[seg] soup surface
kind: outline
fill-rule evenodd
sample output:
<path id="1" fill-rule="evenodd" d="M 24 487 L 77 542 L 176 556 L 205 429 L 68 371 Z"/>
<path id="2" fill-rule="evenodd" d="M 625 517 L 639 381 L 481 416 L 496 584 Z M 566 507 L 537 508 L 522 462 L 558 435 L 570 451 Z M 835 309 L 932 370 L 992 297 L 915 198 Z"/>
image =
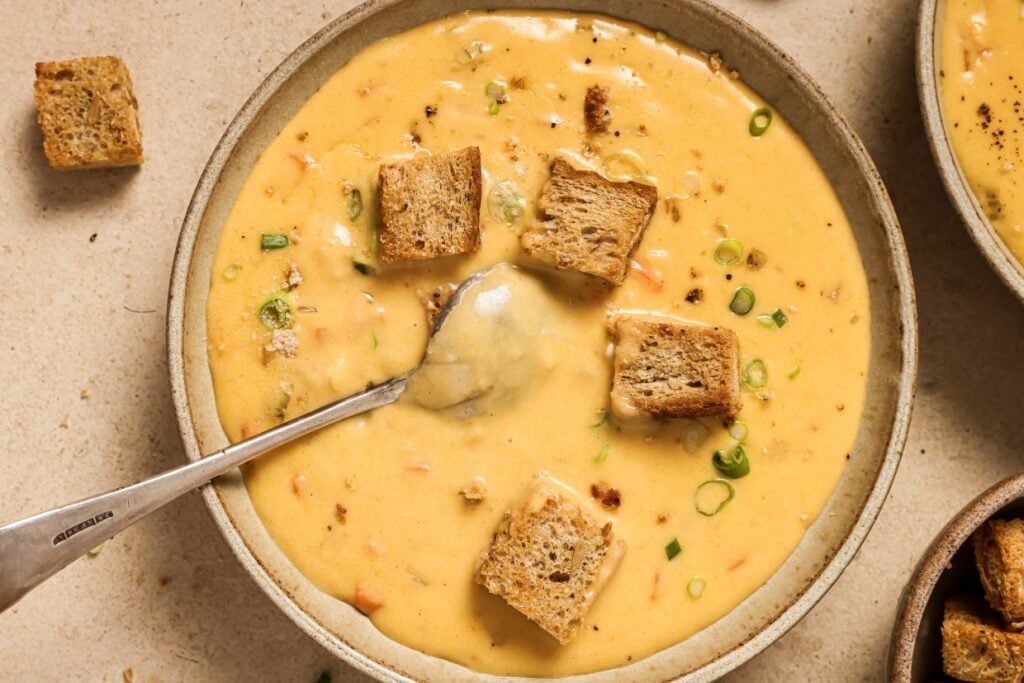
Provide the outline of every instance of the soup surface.
<path id="1" fill-rule="evenodd" d="M 1024 259 L 1024 189 L 1024 88 L 1024 4 L 1014 0 L 947 0 L 941 35 L 941 96 L 946 126 L 958 161 L 983 210 L 998 233 L 1018 260 Z"/>
<path id="2" fill-rule="evenodd" d="M 423 357 L 429 329 L 422 301 L 438 288 L 498 262 L 523 262 L 517 235 L 536 215 L 535 203 L 555 155 L 615 178 L 633 177 L 658 186 L 659 204 L 621 287 L 564 275 L 545 301 L 547 337 L 512 399 L 471 414 L 433 410 L 409 398 L 332 427 L 256 461 L 244 471 L 250 495 L 270 533 L 298 568 L 324 591 L 363 608 L 382 632 L 412 647 L 486 672 L 543 676 L 575 674 L 627 664 L 676 643 L 722 617 L 773 575 L 820 512 L 849 458 L 863 404 L 870 335 L 866 281 L 853 236 L 831 187 L 803 143 L 780 117 L 751 119 L 763 104 L 716 55 L 702 55 L 650 29 L 594 15 L 497 12 L 460 14 L 381 41 L 352 59 L 307 102 L 256 163 L 222 231 L 208 304 L 209 355 L 221 420 L 233 441 L 413 368 Z M 592 608 L 578 637 L 565 647 L 473 582 L 474 568 L 502 515 L 541 471 L 571 487 L 595 516 L 611 518 L 627 547 L 622 563 Z M 753 376 L 735 425 L 721 419 L 620 423 L 606 416 L 612 372 L 607 315 L 620 310 L 649 311 L 731 328 L 740 336 L 741 367 L 760 359 L 768 377 Z M 378 165 L 469 146 L 480 146 L 483 170 L 482 247 L 477 254 L 382 268 L 374 255 Z M 713 517 L 697 513 L 694 496 L 700 483 L 718 477 L 711 455 L 742 440 L 751 464 L 750 475 L 732 482 L 736 496 Z M 607 134 L 587 134 L 583 119 L 584 92 L 595 83 L 609 87 L 612 122 Z M 622 505 L 610 511 L 590 499 L 594 483 L 619 489 Z M 751 288 L 757 301 L 748 315 L 733 314 L 729 304 L 740 285 Z M 485 500 L 472 505 L 459 492 L 475 484 L 487 487 Z"/>

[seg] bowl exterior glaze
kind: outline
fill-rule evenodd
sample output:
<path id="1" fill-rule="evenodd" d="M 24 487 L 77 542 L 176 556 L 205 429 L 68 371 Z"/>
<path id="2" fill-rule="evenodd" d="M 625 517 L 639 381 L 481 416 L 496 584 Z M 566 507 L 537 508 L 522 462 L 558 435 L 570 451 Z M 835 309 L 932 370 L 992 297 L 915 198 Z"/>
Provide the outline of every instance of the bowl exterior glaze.
<path id="1" fill-rule="evenodd" d="M 704 0 L 501 0 L 500 7 L 599 12 L 657 28 L 700 50 L 720 52 L 731 66 L 794 127 L 811 150 L 831 182 L 850 221 L 869 282 L 872 334 L 866 406 L 851 458 L 833 495 L 792 556 L 765 585 L 722 619 L 687 640 L 627 666 L 568 679 L 583 681 L 711 681 L 740 665 L 783 635 L 821 598 L 851 560 L 875 520 L 895 474 L 908 427 L 916 375 L 917 349 L 916 311 L 910 269 L 897 219 L 876 169 L 849 125 L 817 86 L 787 55 L 742 21 Z M 461 10 L 494 8 L 494 0 L 370 0 L 326 26 L 290 55 L 251 96 L 226 131 L 204 170 L 184 220 L 173 267 L 168 310 L 168 351 L 173 400 L 187 457 L 192 461 L 227 444 L 217 413 L 207 356 L 205 308 L 220 229 L 245 178 L 265 147 L 315 90 L 356 53 L 379 39 Z M 493 681 L 510 679 L 476 673 L 462 666 L 423 654 L 390 640 L 347 604 L 325 594 L 300 574 L 271 539 L 254 510 L 238 473 L 204 487 L 203 496 L 215 521 L 241 563 L 270 598 L 296 624 L 337 657 L 382 680 Z"/>
<path id="2" fill-rule="evenodd" d="M 922 0 L 918 18 L 916 54 L 917 58 L 917 81 L 921 112 L 928 141 L 942 181 L 951 201 L 965 224 L 971 237 L 1001 280 L 1024 302 L 1024 265 L 1011 252 L 991 224 L 957 161 L 944 119 L 939 90 L 941 61 L 939 56 L 941 28 L 947 0 Z"/>

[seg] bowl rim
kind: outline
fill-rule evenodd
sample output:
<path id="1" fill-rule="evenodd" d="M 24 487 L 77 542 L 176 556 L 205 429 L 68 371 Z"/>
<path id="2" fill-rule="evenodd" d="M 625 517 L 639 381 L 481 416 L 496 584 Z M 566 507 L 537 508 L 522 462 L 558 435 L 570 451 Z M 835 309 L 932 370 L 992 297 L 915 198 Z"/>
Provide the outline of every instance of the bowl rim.
<path id="1" fill-rule="evenodd" d="M 821 600 L 852 560 L 869 533 L 891 488 L 907 437 L 917 381 L 918 347 L 916 299 L 909 259 L 897 217 L 878 170 L 856 132 L 818 83 L 787 53 L 744 20 L 708 0 L 670 0 L 665 4 L 680 4 L 704 13 L 787 66 L 788 76 L 828 118 L 827 127 L 841 138 L 855 169 L 861 175 L 879 218 L 879 245 L 883 248 L 897 289 L 889 303 L 901 333 L 898 339 L 899 370 L 891 383 L 895 385 L 892 423 L 886 422 L 886 446 L 865 500 L 852 525 L 813 579 L 777 617 L 732 650 L 673 680 L 712 681 L 744 664 L 788 632 Z M 185 296 L 193 250 L 209 199 L 237 143 L 277 90 L 314 54 L 331 41 L 346 24 L 407 0 L 366 0 L 326 24 L 292 51 L 255 89 L 226 128 L 204 168 L 184 216 L 172 266 L 167 311 L 167 348 L 172 400 L 187 458 L 191 458 L 199 439 L 190 414 L 184 355 Z M 241 536 L 212 483 L 200 488 L 206 506 L 233 553 L 260 588 L 302 631 L 344 662 L 380 680 L 412 681 L 407 675 L 387 667 L 341 641 L 302 608 L 278 584 Z M 615 11 L 586 1 L 590 11 L 616 17 Z"/>
<path id="2" fill-rule="evenodd" d="M 939 42 L 935 33 L 941 29 L 940 15 L 944 10 L 946 0 L 922 0 L 917 18 L 916 55 L 916 74 L 920 108 L 929 147 L 947 194 L 972 239 L 990 266 L 1009 289 L 1024 303 L 1024 264 L 1014 256 L 992 225 L 972 190 L 955 154 L 944 119 L 939 90 L 939 63 L 935 56 Z"/>
<path id="3" fill-rule="evenodd" d="M 902 683 L 912 681 L 914 653 L 923 617 L 933 592 L 947 565 L 978 527 L 1011 502 L 1024 497 L 1024 471 L 994 484 L 963 507 L 938 533 L 923 553 L 905 587 L 901 596 L 891 636 L 887 664 L 888 679 Z"/>

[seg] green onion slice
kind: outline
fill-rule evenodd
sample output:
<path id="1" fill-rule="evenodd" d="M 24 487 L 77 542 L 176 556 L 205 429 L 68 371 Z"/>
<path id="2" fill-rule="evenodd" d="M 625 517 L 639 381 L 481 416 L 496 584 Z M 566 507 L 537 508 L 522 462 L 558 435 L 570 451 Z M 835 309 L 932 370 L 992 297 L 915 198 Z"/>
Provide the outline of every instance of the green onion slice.
<path id="1" fill-rule="evenodd" d="M 363 210 L 363 204 L 361 192 L 358 188 L 354 188 L 349 193 L 346 202 L 346 212 L 350 221 L 354 222 L 359 218 Z"/>
<path id="2" fill-rule="evenodd" d="M 668 38 L 667 34 L 659 30 L 655 32 L 654 37 L 657 43 L 661 43 L 665 42 Z"/>
<path id="3" fill-rule="evenodd" d="M 608 414 L 605 410 L 600 412 L 601 416 L 600 419 L 596 422 L 590 425 L 591 428 L 599 428 L 605 426 L 609 423 L 609 419 Z"/>
<path id="4" fill-rule="evenodd" d="M 690 597 L 694 599 L 698 599 L 702 596 L 706 586 L 706 581 L 699 577 L 692 577 L 687 584 L 687 592 Z"/>
<path id="5" fill-rule="evenodd" d="M 506 180 L 495 184 L 488 193 L 488 208 L 495 219 L 511 225 L 517 222 L 525 214 L 525 200 L 514 182 Z"/>
<path id="6" fill-rule="evenodd" d="M 598 454 L 594 459 L 594 462 L 598 464 L 602 463 L 606 461 L 610 453 L 610 443 L 605 443 L 602 448 Z"/>
<path id="7" fill-rule="evenodd" d="M 741 444 L 737 444 L 728 451 L 716 451 L 712 458 L 712 464 L 722 475 L 731 479 L 737 479 L 746 476 L 750 471 L 750 465 L 745 450 Z"/>
<path id="8" fill-rule="evenodd" d="M 702 515 L 710 517 L 715 515 L 722 511 L 735 496 L 735 490 L 729 482 L 723 479 L 712 479 L 704 482 L 697 487 L 694 499 L 696 511 Z"/>
<path id="9" fill-rule="evenodd" d="M 797 378 L 801 373 L 802 369 L 800 366 L 796 366 L 788 375 L 789 379 L 793 380 Z"/>
<path id="10" fill-rule="evenodd" d="M 666 558 L 670 561 L 680 554 L 682 550 L 681 545 L 677 538 L 673 538 L 665 547 Z"/>
<path id="11" fill-rule="evenodd" d="M 737 289 L 732 300 L 729 305 L 730 310 L 737 315 L 743 316 L 748 314 L 753 309 L 756 299 L 754 292 L 748 287 L 744 286 Z"/>
<path id="12" fill-rule="evenodd" d="M 488 113 L 493 116 L 499 115 L 500 111 L 500 104 L 496 101 L 492 101 L 488 108 Z"/>
<path id="13" fill-rule="evenodd" d="M 777 326 L 774 319 L 771 315 L 767 314 L 763 314 L 757 316 L 756 320 L 759 325 L 766 328 L 773 328 Z"/>
<path id="14" fill-rule="evenodd" d="M 261 250 L 269 250 L 280 249 L 288 246 L 289 240 L 287 236 L 280 234 L 265 234 L 261 234 L 260 244 Z"/>
<path id="15" fill-rule="evenodd" d="M 749 132 L 752 137 L 760 137 L 767 131 L 771 124 L 773 119 L 773 114 L 772 110 L 766 107 L 762 107 L 757 109 L 752 113 L 749 124 Z"/>
<path id="16" fill-rule="evenodd" d="M 235 264 L 231 264 L 224 268 L 223 273 L 223 277 L 225 281 L 231 282 L 237 279 L 241 269 L 241 267 Z"/>
<path id="17" fill-rule="evenodd" d="M 733 239 L 722 239 L 717 242 L 714 254 L 715 261 L 720 265 L 729 266 L 738 264 L 742 259 L 744 252 L 744 246 L 739 240 Z"/>
<path id="18" fill-rule="evenodd" d="M 487 82 L 485 89 L 485 93 L 492 101 L 496 101 L 505 96 L 506 92 L 506 88 L 502 83 L 495 81 Z"/>
<path id="19" fill-rule="evenodd" d="M 751 389 L 761 389 L 767 384 L 768 376 L 767 370 L 764 362 L 760 359 L 754 359 L 747 364 L 743 369 L 742 374 L 742 380 L 745 386 Z"/>
<path id="20" fill-rule="evenodd" d="M 287 327 L 291 324 L 292 314 L 289 304 L 281 294 L 277 294 L 262 304 L 259 310 L 258 316 L 261 323 L 266 327 L 270 329 L 279 329 Z"/>
<path id="21" fill-rule="evenodd" d="M 772 318 L 777 327 L 781 328 L 788 322 L 788 318 L 785 314 L 781 309 L 776 309 L 776 311 L 771 314 L 771 318 Z"/>
<path id="22" fill-rule="evenodd" d="M 729 426 L 727 431 L 731 438 L 739 442 L 743 442 L 746 438 L 748 434 L 748 428 L 745 422 L 739 421 L 735 421 Z"/>
<path id="23" fill-rule="evenodd" d="M 375 275 L 376 271 L 372 266 L 366 263 L 358 261 L 353 260 L 353 268 L 359 273 L 364 276 L 371 276 Z"/>

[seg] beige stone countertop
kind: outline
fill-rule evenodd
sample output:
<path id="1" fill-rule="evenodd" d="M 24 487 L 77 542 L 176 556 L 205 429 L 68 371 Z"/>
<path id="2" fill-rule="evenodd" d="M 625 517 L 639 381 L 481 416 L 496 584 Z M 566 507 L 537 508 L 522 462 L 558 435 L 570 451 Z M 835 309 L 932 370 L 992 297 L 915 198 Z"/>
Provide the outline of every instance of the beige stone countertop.
<path id="1" fill-rule="evenodd" d="M 164 315 L 170 265 L 181 220 L 203 165 L 229 120 L 268 72 L 307 36 L 354 4 L 351 0 L 5 0 L 0 7 L 0 294 L 0 520 L 7 521 L 139 479 L 183 462 L 167 382 Z M 910 439 L 894 487 L 877 524 L 848 570 L 818 606 L 785 637 L 730 678 L 735 681 L 880 680 L 898 596 L 918 557 L 932 537 L 963 504 L 1024 464 L 1024 431 L 1015 398 L 1024 386 L 1024 308 L 986 267 L 943 193 L 923 134 L 914 81 L 915 0 L 720 0 L 787 50 L 815 76 L 849 118 L 879 165 L 903 225 L 913 264 L 921 318 L 920 384 Z M 129 667 L 136 681 L 314 681 L 325 668 L 338 680 L 363 680 L 312 642 L 269 602 L 235 561 L 196 494 L 190 494 L 110 541 L 100 555 L 79 560 L 0 617 L 0 681 L 119 681 Z M 132 72 L 141 109 L 147 164 L 141 169 L 62 175 L 47 169 L 31 104 L 34 61 L 106 53 L 123 56 Z"/>

